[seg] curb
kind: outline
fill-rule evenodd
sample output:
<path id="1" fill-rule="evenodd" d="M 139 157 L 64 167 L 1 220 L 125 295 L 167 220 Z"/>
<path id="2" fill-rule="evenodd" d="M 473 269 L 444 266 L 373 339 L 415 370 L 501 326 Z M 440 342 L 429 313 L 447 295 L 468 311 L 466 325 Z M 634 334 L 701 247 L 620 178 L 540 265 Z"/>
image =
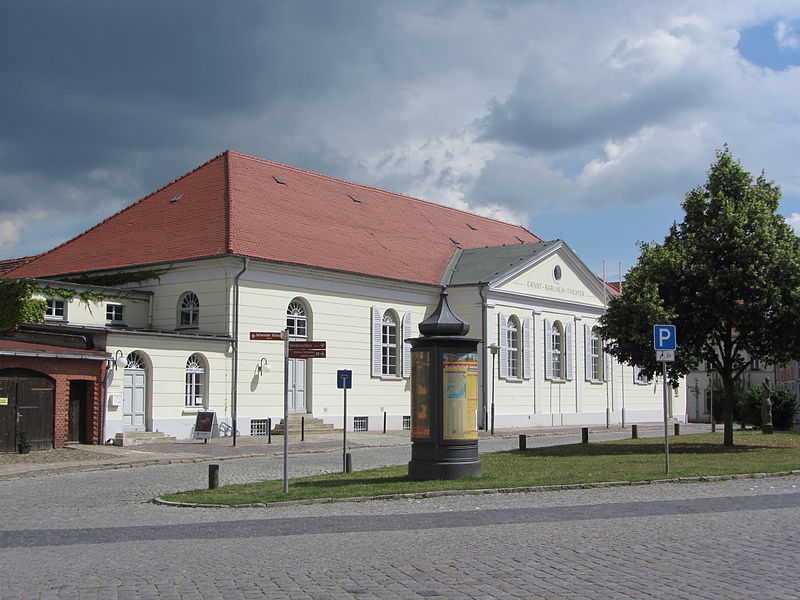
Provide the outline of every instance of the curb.
<path id="1" fill-rule="evenodd" d="M 323 498 L 266 503 L 226 504 L 211 504 L 189 503 L 166 501 L 159 497 L 153 498 L 151 502 L 158 505 L 183 508 L 233 508 L 265 508 L 306 505 L 385 500 L 420 499 L 450 496 L 459 496 L 513 493 L 528 493 L 590 489 L 661 484 L 714 482 L 749 479 L 759 479 L 800 475 L 800 470 L 769 473 L 735 474 L 730 475 L 683 477 L 652 480 L 583 483 L 487 489 L 467 490 L 448 490 L 414 493 L 341 498 Z"/>

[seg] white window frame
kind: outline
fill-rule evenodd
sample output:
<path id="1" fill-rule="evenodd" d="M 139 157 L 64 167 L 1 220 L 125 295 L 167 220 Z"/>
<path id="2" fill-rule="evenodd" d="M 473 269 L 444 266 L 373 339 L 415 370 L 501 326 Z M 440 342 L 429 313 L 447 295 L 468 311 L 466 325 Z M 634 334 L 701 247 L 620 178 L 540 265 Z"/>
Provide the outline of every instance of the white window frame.
<path id="1" fill-rule="evenodd" d="M 309 323 L 308 316 L 308 311 L 305 305 L 301 300 L 293 299 L 287 307 L 287 316 L 286 325 L 290 338 L 300 341 L 308 339 L 308 327 Z"/>
<path id="2" fill-rule="evenodd" d="M 397 333 L 398 328 L 396 316 L 392 310 L 388 310 L 383 313 L 381 324 L 381 375 L 385 377 L 397 377 L 398 350 Z"/>
<path id="3" fill-rule="evenodd" d="M 200 313 L 200 304 L 199 297 L 195 293 L 190 291 L 181 295 L 178 304 L 177 328 L 182 329 L 197 329 L 199 325 Z M 184 322 L 186 316 L 186 324 Z"/>
<path id="4" fill-rule="evenodd" d="M 120 304 L 107 303 L 106 306 L 106 321 L 110 323 L 124 323 L 124 305 Z"/>
<path id="5" fill-rule="evenodd" d="M 633 370 L 633 380 L 634 384 L 639 385 L 650 385 L 651 379 L 642 375 L 642 371 L 640 367 L 634 365 Z"/>
<path id="6" fill-rule="evenodd" d="M 205 362 L 201 354 L 193 353 L 187 360 L 185 368 L 185 408 L 191 408 L 198 409 L 205 407 L 206 389 L 206 373 Z"/>
<path id="7" fill-rule="evenodd" d="M 604 381 L 604 360 L 602 342 L 596 327 L 586 324 L 585 329 L 586 357 L 586 380 L 595 383 Z"/>
<path id="8" fill-rule="evenodd" d="M 563 326 L 560 321 L 554 321 L 549 331 L 550 339 L 550 368 L 552 379 L 558 381 L 562 381 L 566 380 L 566 367 L 565 363 L 566 353 L 566 348 L 564 330 Z"/>
<path id="9" fill-rule="evenodd" d="M 504 345 L 507 353 L 507 378 L 515 380 L 521 379 L 522 354 L 521 349 L 521 329 L 519 321 L 515 315 L 510 315 L 506 321 Z"/>
<path id="10" fill-rule="evenodd" d="M 46 299 L 45 319 L 55 321 L 67 321 L 67 303 L 65 299 L 47 298 Z"/>

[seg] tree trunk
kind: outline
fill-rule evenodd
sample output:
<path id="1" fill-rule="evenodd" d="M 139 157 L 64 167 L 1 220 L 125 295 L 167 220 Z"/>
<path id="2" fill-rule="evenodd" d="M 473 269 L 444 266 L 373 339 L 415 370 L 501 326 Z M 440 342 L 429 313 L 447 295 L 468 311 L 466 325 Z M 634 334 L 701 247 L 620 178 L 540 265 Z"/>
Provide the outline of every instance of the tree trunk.
<path id="1" fill-rule="evenodd" d="M 733 379 L 729 376 L 721 375 L 723 388 L 724 408 L 724 446 L 734 446 L 733 433 L 734 422 L 733 422 L 735 402 L 736 398 Z"/>

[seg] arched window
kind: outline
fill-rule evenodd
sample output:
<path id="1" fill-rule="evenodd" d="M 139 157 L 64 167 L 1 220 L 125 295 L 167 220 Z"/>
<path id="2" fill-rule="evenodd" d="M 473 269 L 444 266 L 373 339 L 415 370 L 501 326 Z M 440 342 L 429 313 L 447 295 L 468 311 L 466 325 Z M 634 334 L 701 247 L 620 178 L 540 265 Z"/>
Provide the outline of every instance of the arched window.
<path id="1" fill-rule="evenodd" d="M 185 407 L 200 407 L 204 406 L 205 380 L 205 370 L 203 358 L 198 354 L 194 354 L 189 357 L 186 364 L 185 379 L 186 384 L 185 395 Z"/>
<path id="2" fill-rule="evenodd" d="M 307 338 L 308 332 L 308 321 L 306 308 L 302 302 L 298 300 L 294 300 L 289 303 L 287 310 L 287 327 L 289 335 L 296 338 Z"/>
<path id="3" fill-rule="evenodd" d="M 198 327 L 199 323 L 200 304 L 197 295 L 192 292 L 187 292 L 180 298 L 179 307 L 178 326 L 184 328 L 194 328 Z"/>
<path id="4" fill-rule="evenodd" d="M 146 364 L 144 359 L 139 353 L 135 352 L 130 352 L 126 358 L 127 363 L 125 368 L 131 370 L 146 370 Z"/>
<path id="5" fill-rule="evenodd" d="M 565 349 L 563 341 L 563 329 L 560 322 L 556 321 L 553 325 L 551 331 L 551 370 L 553 379 L 565 379 L 564 351 Z"/>
<path id="6" fill-rule="evenodd" d="M 603 359 L 601 339 L 595 326 L 588 329 L 587 358 L 587 379 L 594 381 L 599 381 L 603 379 Z"/>
<path id="7" fill-rule="evenodd" d="M 381 336 L 382 362 L 382 375 L 397 375 L 397 321 L 393 311 L 387 310 L 384 314 L 382 319 Z"/>
<path id="8" fill-rule="evenodd" d="M 513 378 L 520 378 L 520 358 L 521 354 L 520 349 L 520 331 L 519 322 L 513 314 L 507 319 L 506 334 L 506 344 L 508 355 L 508 377 Z"/>

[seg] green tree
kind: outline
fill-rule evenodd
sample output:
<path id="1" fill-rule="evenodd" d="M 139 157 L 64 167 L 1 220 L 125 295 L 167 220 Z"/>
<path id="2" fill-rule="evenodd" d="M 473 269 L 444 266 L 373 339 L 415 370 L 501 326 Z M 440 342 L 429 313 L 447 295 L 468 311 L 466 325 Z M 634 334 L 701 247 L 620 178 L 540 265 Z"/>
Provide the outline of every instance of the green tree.
<path id="1" fill-rule="evenodd" d="M 639 366 L 647 375 L 657 374 L 661 368 L 653 350 L 652 327 L 655 323 L 676 325 L 678 347 L 675 363 L 669 363 L 668 377 L 674 384 L 701 360 L 713 364 L 722 384 L 724 415 L 724 445 L 733 445 L 733 417 L 736 400 L 735 383 L 746 369 L 751 358 L 778 365 L 800 356 L 800 338 L 795 330 L 800 320 L 800 239 L 777 211 L 781 194 L 779 187 L 762 175 L 754 179 L 732 156 L 726 145 L 710 168 L 706 184 L 687 193 L 682 204 L 685 215 L 681 224 L 674 223 L 663 243 L 641 243 L 638 263 L 627 273 L 622 294 L 611 299 L 606 313 L 601 320 L 601 333 L 607 341 L 608 351 L 626 363 Z"/>

